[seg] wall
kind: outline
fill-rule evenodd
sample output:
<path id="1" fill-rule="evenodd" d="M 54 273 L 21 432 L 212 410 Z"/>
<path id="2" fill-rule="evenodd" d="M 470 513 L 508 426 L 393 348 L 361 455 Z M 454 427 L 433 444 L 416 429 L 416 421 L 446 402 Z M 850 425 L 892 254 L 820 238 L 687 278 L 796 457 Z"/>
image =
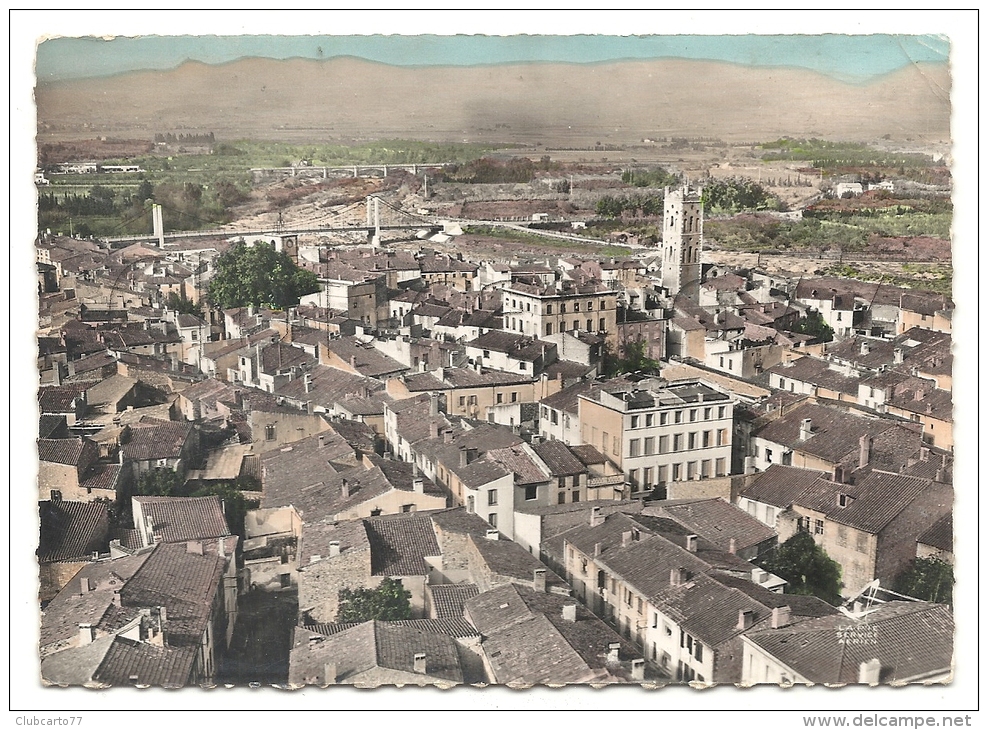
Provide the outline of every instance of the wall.
<path id="1" fill-rule="evenodd" d="M 339 605 L 338 595 L 341 588 L 375 588 L 383 581 L 383 576 L 371 576 L 371 552 L 369 547 L 363 548 L 344 548 L 340 555 L 333 557 L 325 556 L 318 562 L 300 566 L 298 578 L 299 588 L 299 613 L 309 610 L 313 620 L 317 622 L 331 622 L 335 620 Z"/>
<path id="2" fill-rule="evenodd" d="M 57 562 L 41 563 L 39 574 L 40 582 L 39 601 L 43 602 L 50 601 L 64 587 L 69 583 L 78 572 L 89 563 L 85 561 L 79 562 Z"/>

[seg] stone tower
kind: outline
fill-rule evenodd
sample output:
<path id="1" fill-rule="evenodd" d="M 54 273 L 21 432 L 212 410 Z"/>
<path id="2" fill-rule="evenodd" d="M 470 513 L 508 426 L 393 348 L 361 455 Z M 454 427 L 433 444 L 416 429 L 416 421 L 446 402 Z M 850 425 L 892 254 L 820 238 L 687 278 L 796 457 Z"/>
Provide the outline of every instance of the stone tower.
<path id="1" fill-rule="evenodd" d="M 680 294 L 697 301 L 701 272 L 700 256 L 702 247 L 703 214 L 700 189 L 694 189 L 684 186 L 675 190 L 665 189 L 662 249 L 662 283 L 672 297 Z"/>

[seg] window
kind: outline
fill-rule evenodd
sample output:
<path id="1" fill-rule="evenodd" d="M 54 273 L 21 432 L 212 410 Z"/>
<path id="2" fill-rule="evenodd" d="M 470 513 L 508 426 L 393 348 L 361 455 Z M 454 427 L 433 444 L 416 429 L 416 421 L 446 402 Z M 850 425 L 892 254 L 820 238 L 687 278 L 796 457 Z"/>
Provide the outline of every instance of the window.
<path id="1" fill-rule="evenodd" d="M 529 485 L 525 487 L 525 500 L 528 501 L 536 500 L 538 496 L 537 493 L 537 485 Z"/>
<path id="2" fill-rule="evenodd" d="M 606 453 L 609 436 L 608 432 L 604 431 L 606 432 L 602 432 L 601 439 L 601 450 Z"/>
<path id="3" fill-rule="evenodd" d="M 546 323 L 545 326 L 545 335 L 552 335 L 552 323 Z"/>
<path id="4" fill-rule="evenodd" d="M 500 405 L 503 401 L 503 394 L 501 393 L 497 393 L 496 396 L 496 403 Z"/>
<path id="5" fill-rule="evenodd" d="M 564 303 L 560 303 L 560 307 L 559 310 L 560 314 L 565 314 L 566 312 L 566 304 Z"/>
<path id="6" fill-rule="evenodd" d="M 631 439 L 629 443 L 630 448 L 629 453 L 629 457 L 636 457 L 641 455 L 641 440 L 636 438 L 637 439 Z"/>
<path id="7" fill-rule="evenodd" d="M 626 587 L 625 592 L 625 599 L 626 605 L 631 606 L 632 604 L 632 593 Z"/>
<path id="8" fill-rule="evenodd" d="M 272 441 L 276 439 L 276 424 L 267 424 L 265 427 L 265 440 Z"/>
<path id="9" fill-rule="evenodd" d="M 679 481 L 681 474 L 681 464 L 672 464 L 672 481 Z"/>
<path id="10" fill-rule="evenodd" d="M 697 640 L 694 645 L 694 656 L 698 662 L 703 660 L 703 645 Z"/>
<path id="11" fill-rule="evenodd" d="M 511 395 L 511 402 L 513 403 L 517 402 L 517 392 L 512 392 Z"/>
<path id="12" fill-rule="evenodd" d="M 383 513 L 382 512 L 381 508 L 376 508 L 371 510 L 371 516 L 379 516 Z"/>
<path id="13" fill-rule="evenodd" d="M 416 504 L 406 504 L 401 506 L 401 513 L 410 513 L 416 511 Z"/>
<path id="14" fill-rule="evenodd" d="M 814 534 L 823 536 L 824 532 L 824 522 L 820 519 L 816 519 L 814 525 Z"/>
<path id="15" fill-rule="evenodd" d="M 588 301 L 587 304 L 587 311 L 592 311 L 593 309 L 593 301 Z"/>
<path id="16" fill-rule="evenodd" d="M 526 311 L 531 311 L 531 305 L 530 303 L 526 303 Z"/>
<path id="17" fill-rule="evenodd" d="M 638 470 L 636 469 L 631 469 L 628 473 L 628 477 L 629 481 L 633 486 L 635 488 L 639 487 Z"/>
<path id="18" fill-rule="evenodd" d="M 695 422 L 697 418 L 697 413 L 698 413 L 697 409 L 691 409 L 689 413 L 689 418 L 690 422 Z"/>
<path id="19" fill-rule="evenodd" d="M 574 504 L 580 502 L 580 493 L 578 489 L 572 491 L 571 500 Z"/>
<path id="20" fill-rule="evenodd" d="M 719 429 L 717 432 L 717 445 L 722 446 L 727 444 L 727 437 L 728 433 L 727 429 Z"/>
<path id="21" fill-rule="evenodd" d="M 706 478 L 711 476 L 711 460 L 707 459 L 701 461 L 701 476 Z"/>
<path id="22" fill-rule="evenodd" d="M 639 416 L 635 415 L 631 415 L 631 428 L 638 428 L 639 426 Z"/>
<path id="23" fill-rule="evenodd" d="M 678 424 L 682 423 L 682 411 L 675 411 L 674 416 L 674 421 L 677 425 Z"/>
<path id="24" fill-rule="evenodd" d="M 490 513 L 487 520 L 492 527 L 497 527 L 497 513 Z"/>
<path id="25" fill-rule="evenodd" d="M 772 463 L 772 450 L 767 448 L 765 450 L 765 458 L 767 463 Z"/>
<path id="26" fill-rule="evenodd" d="M 659 483 L 663 483 L 667 481 L 668 471 L 668 465 L 660 465 L 657 469 L 657 478 Z"/>
<path id="27" fill-rule="evenodd" d="M 673 451 L 678 452 L 683 450 L 683 434 L 675 434 L 673 438 Z"/>
<path id="28" fill-rule="evenodd" d="M 574 330 L 578 330 L 579 328 L 579 320 L 574 319 L 572 329 Z"/>
<path id="29" fill-rule="evenodd" d="M 645 423 L 646 427 L 652 427 L 654 424 L 654 414 L 646 414 L 645 419 Z"/>
<path id="30" fill-rule="evenodd" d="M 647 488 L 651 488 L 653 484 L 652 477 L 653 469 L 650 467 L 644 467 L 643 470 L 643 487 Z"/>
<path id="31" fill-rule="evenodd" d="M 496 489 L 488 490 L 488 505 L 493 506 L 498 504 L 498 494 Z"/>
<path id="32" fill-rule="evenodd" d="M 687 462 L 687 480 L 693 480 L 696 476 L 696 462 Z"/>
<path id="33" fill-rule="evenodd" d="M 690 432 L 688 435 L 688 449 L 692 450 L 697 448 L 697 432 Z"/>
<path id="34" fill-rule="evenodd" d="M 642 598 L 638 597 L 636 601 L 636 605 L 637 613 L 641 615 L 644 613 L 644 607 Z"/>
<path id="35" fill-rule="evenodd" d="M 460 407 L 465 406 L 465 396 L 459 396 L 458 402 Z"/>
<path id="36" fill-rule="evenodd" d="M 616 455 L 620 453 L 620 447 L 619 438 L 615 435 L 612 440 L 612 454 Z"/>
<path id="37" fill-rule="evenodd" d="M 592 331 L 593 327 L 593 320 L 588 318 L 586 321 L 586 330 L 588 331 Z"/>
<path id="38" fill-rule="evenodd" d="M 562 491 L 561 491 L 559 492 L 558 493 L 558 504 L 565 504 L 566 498 L 566 492 Z"/>
<path id="39" fill-rule="evenodd" d="M 726 408 L 725 406 L 722 406 L 718 407 L 718 418 L 721 419 L 725 417 L 726 412 Z"/>
<path id="40" fill-rule="evenodd" d="M 60 490 L 50 490 L 50 501 L 62 501 L 62 495 Z"/>
<path id="41" fill-rule="evenodd" d="M 604 318 L 600 318 L 599 321 L 599 330 L 602 331 L 606 329 L 606 325 L 605 320 Z"/>
<path id="42" fill-rule="evenodd" d="M 710 420 L 712 413 L 712 409 L 710 408 L 705 408 L 704 410 L 703 419 L 706 420 Z"/>
<path id="43" fill-rule="evenodd" d="M 579 302 L 575 302 L 573 307 L 573 311 L 575 312 L 579 312 L 580 310 L 580 304 Z"/>
<path id="44" fill-rule="evenodd" d="M 477 405 L 477 396 L 475 395 L 470 395 L 468 401 L 469 405 Z"/>
<path id="45" fill-rule="evenodd" d="M 545 307 L 545 314 L 547 315 L 551 315 L 552 313 L 552 305 L 548 303 Z M 549 329 L 546 334 L 551 334 L 551 325 L 548 325 Z"/>
<path id="46" fill-rule="evenodd" d="M 606 307 L 606 302 L 605 300 L 601 300 L 599 305 L 599 309 L 603 311 Z"/>
<path id="47" fill-rule="evenodd" d="M 702 435 L 702 446 L 705 448 L 710 446 L 711 442 L 711 438 L 712 432 L 710 431 L 704 431 Z"/>
<path id="48" fill-rule="evenodd" d="M 291 583 L 291 574 L 282 574 L 279 576 L 280 580 L 280 585 L 282 588 L 286 588 L 290 587 Z"/>
<path id="49" fill-rule="evenodd" d="M 644 440 L 644 453 L 647 455 L 651 455 L 655 453 L 655 437 L 646 437 Z"/>

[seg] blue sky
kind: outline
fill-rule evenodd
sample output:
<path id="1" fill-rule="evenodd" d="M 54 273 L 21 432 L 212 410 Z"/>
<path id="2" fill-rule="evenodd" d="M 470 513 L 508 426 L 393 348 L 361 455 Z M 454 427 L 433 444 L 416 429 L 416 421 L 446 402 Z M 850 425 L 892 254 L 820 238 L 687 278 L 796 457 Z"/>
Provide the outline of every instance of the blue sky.
<path id="1" fill-rule="evenodd" d="M 141 69 L 171 69 L 190 59 L 212 64 L 248 57 L 288 58 L 297 57 L 315 59 L 350 55 L 392 65 L 416 66 L 496 64 L 533 61 L 542 62 L 594 63 L 626 59 L 682 58 L 716 60 L 745 65 L 808 68 L 846 81 L 861 82 L 916 62 L 946 63 L 949 52 L 949 40 L 937 35 L 828 35 L 656 35 L 634 36 L 602 35 L 324 35 L 300 36 L 270 35 L 231 35 L 53 38 L 38 45 L 36 70 L 40 82 L 103 76 Z"/>

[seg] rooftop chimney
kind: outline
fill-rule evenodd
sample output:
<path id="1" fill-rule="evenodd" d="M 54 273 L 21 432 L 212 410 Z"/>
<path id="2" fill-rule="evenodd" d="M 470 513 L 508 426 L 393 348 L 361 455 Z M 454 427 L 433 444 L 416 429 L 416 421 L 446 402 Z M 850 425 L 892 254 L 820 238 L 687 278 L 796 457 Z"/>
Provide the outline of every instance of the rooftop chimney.
<path id="1" fill-rule="evenodd" d="M 636 682 L 640 682 L 644 681 L 645 664 L 645 660 L 641 658 L 632 659 L 631 666 L 632 681 Z"/>
<path id="2" fill-rule="evenodd" d="M 329 556 L 332 557 L 338 556 L 340 553 L 340 544 L 339 540 L 329 541 Z"/>
<path id="3" fill-rule="evenodd" d="M 633 533 L 631 530 L 622 532 L 622 547 L 626 547 L 630 545 L 633 540 Z"/>
<path id="4" fill-rule="evenodd" d="M 305 373 L 303 377 L 304 389 L 305 393 L 309 393 L 311 390 L 312 382 L 311 373 Z"/>
<path id="5" fill-rule="evenodd" d="M 546 592 L 546 569 L 542 568 L 534 570 L 533 585 L 535 592 Z"/>
<path id="6" fill-rule="evenodd" d="M 194 554 L 203 555 L 203 547 L 201 541 L 193 540 L 189 540 L 186 544 L 187 549 L 187 553 Z"/>
<path id="7" fill-rule="evenodd" d="M 562 616 L 563 620 L 571 622 L 576 622 L 577 607 L 576 604 L 564 604 L 562 608 Z"/>
<path id="8" fill-rule="evenodd" d="M 92 583 L 90 579 L 86 577 L 80 578 L 80 591 L 81 595 L 85 595 L 93 589 Z"/>
<path id="9" fill-rule="evenodd" d="M 85 646 L 90 644 L 93 642 L 95 633 L 94 628 L 90 623 L 79 623 L 79 646 Z"/>
<path id="10" fill-rule="evenodd" d="M 811 419 L 807 418 L 801 420 L 800 429 L 800 434 L 799 436 L 800 440 L 807 440 L 812 434 L 812 423 Z"/>
<path id="11" fill-rule="evenodd" d="M 867 435 L 862 435 L 859 440 L 859 468 L 864 468 L 870 463 L 871 449 L 873 440 L 871 436 Z"/>
<path id="12" fill-rule="evenodd" d="M 424 493 L 424 481 L 421 477 L 417 477 L 412 479 L 412 486 L 413 492 L 421 494 Z"/>
<path id="13" fill-rule="evenodd" d="M 595 527 L 601 525 L 604 521 L 604 517 L 601 508 L 598 506 L 593 506 L 591 510 L 590 517 L 590 526 Z"/>
<path id="14" fill-rule="evenodd" d="M 323 666 L 323 685 L 333 685 L 337 683 L 338 676 L 337 671 L 337 665 L 334 663 L 325 663 Z"/>
<path id="15" fill-rule="evenodd" d="M 737 630 L 747 630 L 754 624 L 754 611 L 750 610 L 742 610 L 744 609 L 738 611 L 738 617 Z"/>
<path id="16" fill-rule="evenodd" d="M 434 417 L 439 414 L 439 399 L 437 393 L 430 393 L 430 415 Z"/>
<path id="17" fill-rule="evenodd" d="M 736 554 L 736 538 L 731 537 L 729 541 L 729 546 L 728 551 L 731 555 Z"/>
<path id="18" fill-rule="evenodd" d="M 602 552 L 602 543 L 598 542 L 594 544 L 594 557 L 599 557 Z"/>
<path id="19" fill-rule="evenodd" d="M 881 665 L 879 658 L 874 658 L 867 661 L 861 662 L 859 666 L 858 679 L 858 683 L 873 685 L 877 685 L 880 679 Z"/>
<path id="20" fill-rule="evenodd" d="M 608 644 L 607 663 L 612 664 L 620 662 L 619 661 L 620 642 L 610 642 Z"/>
<path id="21" fill-rule="evenodd" d="M 427 668 L 427 655 L 423 652 L 414 653 L 413 662 L 413 668 L 415 673 L 420 674 L 426 674 Z"/>
<path id="22" fill-rule="evenodd" d="M 355 372 L 357 368 L 356 365 L 356 356 L 351 354 L 350 359 L 350 366 Z"/>
<path id="23" fill-rule="evenodd" d="M 670 572 L 670 586 L 679 586 L 686 582 L 687 578 L 687 571 L 683 568 L 673 568 Z"/>
<path id="24" fill-rule="evenodd" d="M 320 448 L 325 446 L 325 435 L 323 434 L 319 434 L 318 437 L 318 445 Z"/>
<path id="25" fill-rule="evenodd" d="M 486 529 L 486 539 L 495 541 L 499 540 L 499 533 L 497 529 Z"/>
<path id="26" fill-rule="evenodd" d="M 689 551 L 694 553 L 697 552 L 698 535 L 694 534 L 686 535 L 686 549 Z"/>
<path id="27" fill-rule="evenodd" d="M 439 423 L 436 421 L 430 421 L 430 438 L 439 438 Z"/>
<path id="28" fill-rule="evenodd" d="M 444 443 L 451 443 L 453 440 L 453 433 L 452 429 L 446 429 L 443 433 L 443 437 Z"/>
<path id="29" fill-rule="evenodd" d="M 870 343 L 866 341 L 862 341 L 860 344 L 860 355 L 864 356 L 870 354 Z"/>
<path id="30" fill-rule="evenodd" d="M 464 447 L 460 447 L 459 454 L 459 463 L 460 467 L 466 467 L 469 463 L 469 457 L 468 450 Z"/>
<path id="31" fill-rule="evenodd" d="M 791 608 L 788 606 L 780 606 L 772 609 L 771 624 L 771 628 L 775 629 L 782 628 L 790 624 L 791 614 Z"/>
<path id="32" fill-rule="evenodd" d="M 219 537 L 217 540 L 218 555 L 221 557 L 226 557 L 225 544 L 225 540 L 223 537 Z"/>
<path id="33" fill-rule="evenodd" d="M 348 482 L 344 477 L 341 482 L 341 489 L 343 498 L 345 499 L 350 497 L 350 490 Z"/>
<path id="34" fill-rule="evenodd" d="M 904 359 L 904 350 L 900 347 L 895 347 L 893 351 L 893 364 L 902 364 Z"/>

